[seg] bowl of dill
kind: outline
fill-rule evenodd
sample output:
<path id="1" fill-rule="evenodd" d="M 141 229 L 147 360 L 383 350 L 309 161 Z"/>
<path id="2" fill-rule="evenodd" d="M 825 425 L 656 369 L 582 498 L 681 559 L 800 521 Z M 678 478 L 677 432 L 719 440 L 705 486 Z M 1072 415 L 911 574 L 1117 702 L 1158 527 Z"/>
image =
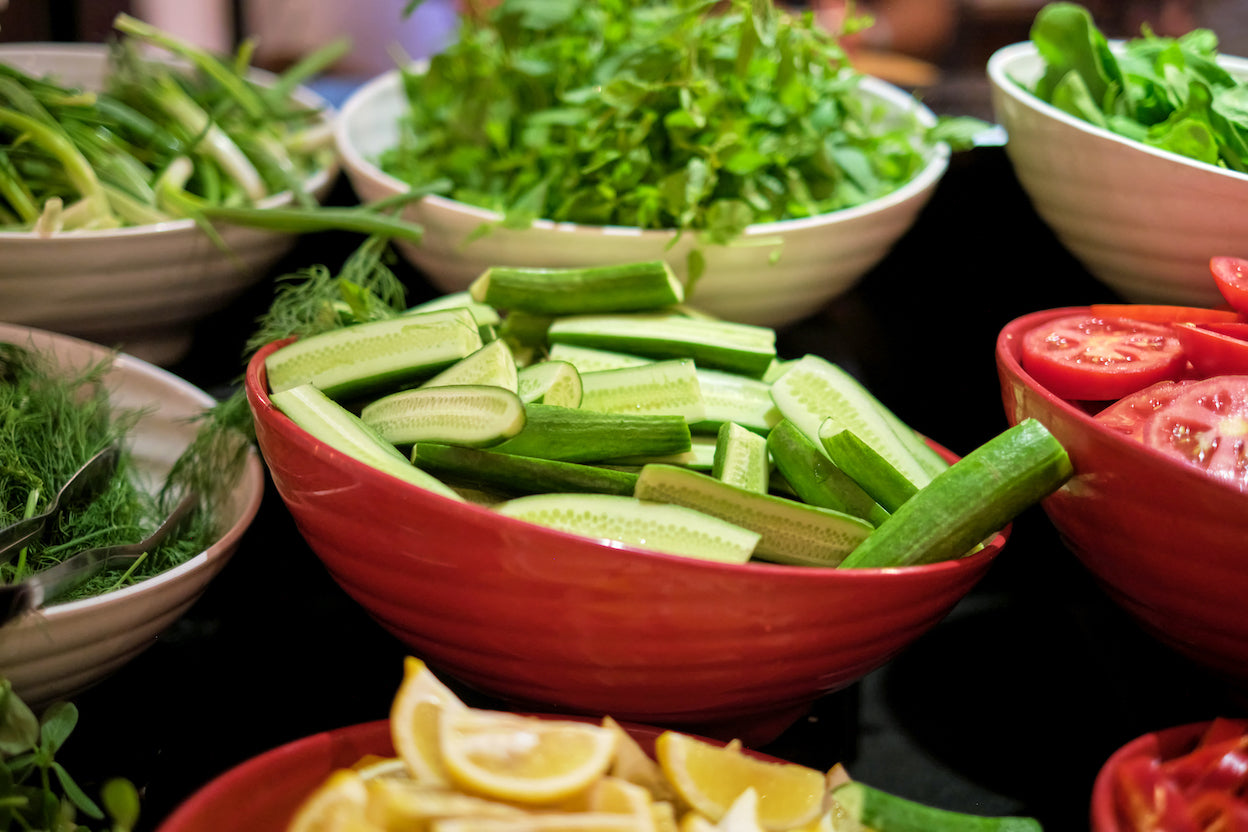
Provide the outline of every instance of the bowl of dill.
<path id="1" fill-rule="evenodd" d="M 0 46 L 0 262 L 0 304 L 4 320 L 118 346 L 130 354 L 165 366 L 177 362 L 190 346 L 195 322 L 228 304 L 261 277 L 294 245 L 296 229 L 264 227 L 263 213 L 318 205 L 339 171 L 331 133 L 332 107 L 298 81 L 334 55 L 325 52 L 279 76 L 236 67 L 235 58 L 210 54 L 124 14 L 117 19 L 118 40 L 111 44 L 16 43 Z"/>
<path id="2" fill-rule="evenodd" d="M 168 537 L 133 564 L 106 569 L 93 578 L 12 617 L 0 626 L 0 672 L 24 700 L 36 704 L 70 697 L 108 676 L 155 641 L 200 595 L 233 554 L 259 508 L 265 479 L 258 455 L 227 411 L 202 389 L 150 363 L 72 337 L 19 325 L 0 324 L 0 527 L 40 514 L 54 503 L 56 493 L 72 473 L 104 447 L 119 448 L 115 467 L 93 496 L 69 502 L 40 535 L 0 556 L 0 587 L 7 591 L 85 548 L 144 540 L 182 493 L 195 492 L 197 509 Z"/>
<path id="3" fill-rule="evenodd" d="M 427 195 L 405 206 L 405 216 L 425 228 L 420 245 L 399 244 L 400 251 L 442 292 L 461 291 L 490 265 L 566 267 L 665 259 L 683 281 L 691 304 L 727 320 L 776 327 L 810 316 L 872 269 L 911 227 L 947 169 L 951 149 L 973 134 L 971 119 L 938 118 L 910 93 L 856 71 L 835 39 L 806 18 L 763 3 L 736 0 L 707 15 L 690 2 L 648 3 L 609 0 L 598 4 L 571 4 L 566 14 L 532 15 L 518 4 L 501 3 L 464 24 L 455 42 L 429 60 L 384 73 L 358 89 L 342 106 L 334 129 L 344 172 L 364 202 L 417 190 Z"/>

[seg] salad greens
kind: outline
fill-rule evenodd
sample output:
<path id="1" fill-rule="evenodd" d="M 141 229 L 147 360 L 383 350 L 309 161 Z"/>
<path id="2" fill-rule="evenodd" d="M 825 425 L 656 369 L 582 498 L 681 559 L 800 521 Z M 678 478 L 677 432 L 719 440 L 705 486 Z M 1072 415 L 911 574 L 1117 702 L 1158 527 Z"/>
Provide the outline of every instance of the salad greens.
<path id="1" fill-rule="evenodd" d="M 1149 146 L 1236 171 L 1248 173 L 1248 84 L 1218 64 L 1218 38 L 1210 29 L 1195 29 L 1177 38 L 1158 36 L 1145 26 L 1140 36 L 1123 42 L 1121 50 L 1113 49 L 1085 7 L 1071 2 L 1053 2 L 1040 9 L 1029 34 L 1045 64 L 1045 72 L 1030 90 L 1043 100 L 1076 117 Z"/>
<path id="2" fill-rule="evenodd" d="M 535 219 L 701 231 L 713 242 L 729 242 L 750 224 L 822 214 L 885 195 L 910 179 L 924 164 L 933 141 L 967 139 L 966 121 L 951 120 L 934 132 L 923 128 L 911 114 L 885 119 L 881 106 L 859 92 L 860 79 L 834 36 L 818 27 L 810 14 L 795 16 L 765 0 L 599 0 L 507 0 L 464 18 L 456 41 L 422 67 L 401 70 L 409 108 L 401 120 L 398 143 L 378 159 L 383 170 L 417 187 L 441 176 L 453 181 L 444 196 L 501 213 L 504 227 L 525 228 Z M 870 20 L 853 16 L 850 27 L 865 26 Z"/>

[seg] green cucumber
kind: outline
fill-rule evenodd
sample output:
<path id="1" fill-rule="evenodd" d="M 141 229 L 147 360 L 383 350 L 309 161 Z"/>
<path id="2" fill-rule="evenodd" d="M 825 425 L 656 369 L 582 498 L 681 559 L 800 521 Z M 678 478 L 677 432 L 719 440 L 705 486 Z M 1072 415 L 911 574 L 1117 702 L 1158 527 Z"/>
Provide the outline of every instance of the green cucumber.
<path id="1" fill-rule="evenodd" d="M 689 423 L 701 421 L 705 415 L 705 406 L 702 396 L 697 369 L 693 361 L 685 358 L 651 362 L 640 366 L 580 373 L 582 395 L 579 407 L 584 409 L 612 413 L 669 414 L 682 416 Z"/>
<path id="2" fill-rule="evenodd" d="M 841 564 L 841 568 L 868 567 L 893 567 L 929 563 L 961 557 L 1008 523 L 1022 511 L 1056 490 L 1071 476 L 1072 466 L 1065 449 L 1040 422 L 1028 418 L 994 437 L 953 464 L 910 498 Z"/>
<path id="3" fill-rule="evenodd" d="M 705 415 L 703 421 L 690 425 L 695 434 L 701 432 L 717 433 L 722 423 L 733 422 L 761 434 L 766 434 L 781 417 L 772 397 L 770 384 L 761 380 L 734 373 L 698 368 L 698 378 L 705 406 Z"/>
<path id="4" fill-rule="evenodd" d="M 662 455 L 690 451 L 691 437 L 685 418 L 672 415 L 614 414 L 543 404 L 529 404 L 525 406 L 526 426 L 516 435 L 495 447 L 497 451 L 519 455 L 576 462 L 600 462 L 632 455 Z"/>
<path id="5" fill-rule="evenodd" d="M 413 466 L 396 448 L 354 414 L 331 399 L 312 384 L 303 384 L 271 394 L 270 399 L 276 407 L 302 429 L 335 450 L 392 476 L 452 499 L 461 500 L 460 496 L 451 488 L 429 473 Z"/>
<path id="6" fill-rule="evenodd" d="M 918 487 L 881 455 L 850 430 L 836 430 L 833 420 L 826 420 L 825 424 L 833 433 L 828 433 L 821 427 L 819 437 L 824 450 L 835 465 L 847 474 L 891 514 L 918 491 Z"/>
<path id="7" fill-rule="evenodd" d="M 791 422 L 786 419 L 777 423 L 767 435 L 767 446 L 775 467 L 798 498 L 809 504 L 844 512 L 860 517 L 877 526 L 889 516 L 889 512 L 881 506 L 852 478 L 838 467 L 800 430 Z"/>
<path id="8" fill-rule="evenodd" d="M 873 533 L 871 524 L 860 518 L 769 494 L 754 493 L 725 483 L 706 474 L 675 466 L 655 464 L 643 466 L 633 494 L 639 499 L 681 505 L 721 518 L 757 532 L 761 535 L 754 553 L 759 558 L 790 565 L 835 566 Z"/>
<path id="9" fill-rule="evenodd" d="M 573 268 L 533 268 L 498 266 L 487 268 L 469 287 L 469 293 L 475 300 L 503 310 L 519 310 L 533 314 L 554 316 L 608 312 L 627 312 L 660 309 L 684 301 L 683 285 L 663 260 L 634 263 Z"/>
<path id="10" fill-rule="evenodd" d="M 582 387 L 581 376 L 575 366 L 565 361 L 548 360 L 531 364 L 518 370 L 517 379 L 517 393 L 526 404 L 538 403 L 571 407 L 579 407 L 582 399 Z"/>
<path id="11" fill-rule="evenodd" d="M 497 328 L 498 337 L 508 342 L 515 348 L 544 349 L 547 343 L 548 329 L 554 319 L 549 316 L 535 315 L 519 311 L 514 311 L 505 316 Z"/>
<path id="12" fill-rule="evenodd" d="M 679 453 L 660 455 L 636 455 L 606 460 L 598 464 L 637 470 L 648 464 L 668 464 L 677 465 L 711 473 L 714 463 L 714 457 L 718 443 L 717 436 L 700 435 L 691 435 L 690 450 Z"/>
<path id="13" fill-rule="evenodd" d="M 711 475 L 728 484 L 756 493 L 766 493 L 769 487 L 770 475 L 770 464 L 765 437 L 733 422 L 726 422 L 719 430 L 712 463 Z"/>
<path id="14" fill-rule="evenodd" d="M 592 538 L 611 540 L 670 554 L 729 563 L 743 563 L 748 560 L 758 539 L 758 535 L 729 522 L 678 506 L 648 503 L 628 496 L 596 494 L 541 494 L 515 498 L 494 506 L 494 511 L 533 523 Z"/>
<path id="15" fill-rule="evenodd" d="M 462 307 L 357 324 L 298 339 L 272 352 L 265 363 L 270 390 L 276 392 L 307 383 L 313 384 L 332 399 L 339 399 L 372 393 L 413 381 L 425 379 L 482 347 L 483 341 L 470 312 Z"/>
<path id="16" fill-rule="evenodd" d="M 518 372 L 513 353 L 503 340 L 494 340 L 443 370 L 419 386 L 424 388 L 457 385 L 486 385 L 502 387 L 516 393 L 518 388 Z"/>
<path id="17" fill-rule="evenodd" d="M 856 781 L 840 784 L 830 792 L 830 797 L 846 816 L 863 827 L 880 832 L 1042 832 L 1043 826 L 1033 818 L 1016 816 L 992 817 L 964 814 L 925 805 L 879 790 Z"/>
<path id="18" fill-rule="evenodd" d="M 558 318 L 551 323 L 547 333 L 548 341 L 622 352 L 655 359 L 692 358 L 700 367 L 730 371 L 757 378 L 765 372 L 775 357 L 775 332 L 770 328 L 734 322 L 689 318 L 671 314 L 635 313 L 612 315 L 581 315 Z"/>
<path id="19" fill-rule="evenodd" d="M 772 395 L 780 412 L 820 447 L 819 430 L 827 419 L 833 419 L 839 428 L 852 430 L 917 486 L 922 488 L 933 476 L 914 454 L 912 443 L 899 436 L 896 422 L 884 414 L 885 408 L 850 374 L 838 366 L 817 355 L 807 354 L 800 359 L 772 384 Z M 913 434 L 909 428 L 902 426 L 901 430 Z"/>
<path id="20" fill-rule="evenodd" d="M 489 450 L 421 442 L 413 447 L 412 462 L 420 468 L 449 483 L 515 495 L 554 492 L 577 492 L 614 494 L 631 496 L 638 476 L 634 473 L 578 463 L 518 456 Z"/>
<path id="21" fill-rule="evenodd" d="M 485 385 L 454 385 L 406 390 L 377 399 L 362 407 L 360 419 L 393 445 L 409 445 L 424 442 L 432 442 L 478 447 L 495 445 L 519 433 L 525 424 L 525 406 L 516 394 L 501 387 Z"/>
<path id="22" fill-rule="evenodd" d="M 502 319 L 498 311 L 492 306 L 474 301 L 467 291 L 460 291 L 446 294 L 407 308 L 402 314 L 406 315 L 417 314 L 454 308 L 465 308 L 471 313 L 479 328 L 493 327 L 498 325 Z"/>
<path id="23" fill-rule="evenodd" d="M 652 362 L 652 359 L 614 351 L 575 346 L 570 344 L 554 343 L 549 346 L 548 359 L 565 361 L 572 364 L 582 373 L 596 371 L 643 365 Z"/>

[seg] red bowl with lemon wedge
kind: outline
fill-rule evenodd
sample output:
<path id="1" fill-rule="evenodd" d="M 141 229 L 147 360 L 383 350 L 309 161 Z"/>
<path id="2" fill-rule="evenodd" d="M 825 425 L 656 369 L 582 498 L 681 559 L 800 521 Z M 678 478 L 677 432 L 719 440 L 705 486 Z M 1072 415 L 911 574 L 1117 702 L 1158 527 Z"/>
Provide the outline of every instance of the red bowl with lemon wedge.
<path id="1" fill-rule="evenodd" d="M 304 538 L 342 588 L 418 657 L 463 682 L 525 710 L 603 715 L 761 744 L 775 738 L 823 695 L 846 687 L 881 666 L 941 620 L 984 574 L 1007 540 L 1002 532 L 976 553 L 956 560 L 907 568 L 842 570 L 757 563 L 729 564 L 673 556 L 569 534 L 502 515 L 478 505 L 441 496 L 376 470 L 319 442 L 275 408 L 268 393 L 264 359 L 279 346 L 270 343 L 249 360 L 245 384 L 261 450 L 276 487 Z"/>
<path id="2" fill-rule="evenodd" d="M 1248 589 L 1248 489 L 1244 488 L 1245 458 L 1243 419 L 1224 419 L 1205 406 L 1212 402 L 1239 408 L 1248 387 L 1248 376 L 1219 376 L 1223 381 L 1189 380 L 1126 400 L 1135 407 L 1117 407 L 1099 420 L 1094 415 L 1108 403 L 1065 399 L 1023 367 L 1027 334 L 1089 311 L 1085 306 L 1035 312 L 1008 323 L 997 336 L 996 357 L 1006 418 L 1012 425 L 1028 417 L 1041 421 L 1068 451 L 1075 475 L 1041 504 L 1065 542 L 1111 598 L 1157 639 L 1239 687 L 1248 688 L 1248 620 L 1241 608 Z M 1215 457 L 1184 439 L 1195 435 L 1216 441 L 1221 449 Z M 1143 432 L 1166 431 L 1154 448 L 1135 437 Z M 1193 463 L 1204 459 L 1207 470 Z M 1173 396 L 1154 394 L 1169 389 Z"/>

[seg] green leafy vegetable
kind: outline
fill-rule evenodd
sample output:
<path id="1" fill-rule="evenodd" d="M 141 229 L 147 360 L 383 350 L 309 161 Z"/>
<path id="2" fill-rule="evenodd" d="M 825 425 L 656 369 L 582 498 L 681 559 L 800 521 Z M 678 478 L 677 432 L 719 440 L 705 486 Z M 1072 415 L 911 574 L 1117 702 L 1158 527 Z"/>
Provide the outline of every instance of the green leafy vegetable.
<path id="1" fill-rule="evenodd" d="M 1219 65 L 1216 33 L 1199 28 L 1176 38 L 1157 36 L 1145 26 L 1140 36 L 1124 41 L 1120 50 L 1114 50 L 1085 7 L 1071 2 L 1054 2 L 1040 9 L 1029 34 L 1046 65 L 1042 77 L 1029 87 L 1037 96 L 1073 116 L 1152 147 L 1239 172 L 1248 172 L 1248 84 Z"/>
<path id="2" fill-rule="evenodd" d="M 535 219 L 701 231 L 713 242 L 730 241 L 749 224 L 824 214 L 887 194 L 909 180 L 924 164 L 933 141 L 912 114 L 892 119 L 858 89 L 861 78 L 834 37 L 816 25 L 811 15 L 793 16 L 765 0 L 675 0 L 669 3 L 652 0 L 505 0 L 499 6 L 465 17 L 456 42 L 430 60 L 426 70 L 404 69 L 403 81 L 410 109 L 403 118 L 398 143 L 378 159 L 384 170 L 415 186 L 445 177 L 454 183 L 442 193 L 456 200 L 500 212 L 504 227 L 525 228 Z"/>

